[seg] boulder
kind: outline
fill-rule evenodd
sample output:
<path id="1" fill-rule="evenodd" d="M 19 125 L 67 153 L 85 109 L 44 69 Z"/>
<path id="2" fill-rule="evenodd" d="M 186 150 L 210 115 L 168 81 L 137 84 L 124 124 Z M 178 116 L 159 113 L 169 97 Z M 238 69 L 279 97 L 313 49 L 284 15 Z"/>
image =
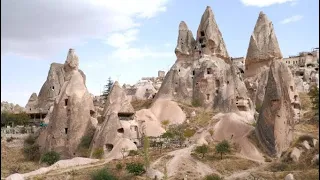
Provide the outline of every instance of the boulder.
<path id="1" fill-rule="evenodd" d="M 310 145 L 307 140 L 306 140 L 302 142 L 303 147 L 304 147 L 308 150 L 311 148 Z"/>
<path id="2" fill-rule="evenodd" d="M 290 155 L 290 156 L 294 162 L 298 162 L 301 154 L 302 153 L 301 150 L 295 147 L 294 147 Z"/>
<path id="3" fill-rule="evenodd" d="M 16 174 L 13 174 L 7 177 L 6 180 L 23 180 L 26 178 L 22 177 L 24 176 L 18 173 L 14 173 Z"/>
<path id="4" fill-rule="evenodd" d="M 285 180 L 294 180 L 294 178 L 293 174 L 289 173 L 291 174 L 287 174 L 285 178 Z"/>

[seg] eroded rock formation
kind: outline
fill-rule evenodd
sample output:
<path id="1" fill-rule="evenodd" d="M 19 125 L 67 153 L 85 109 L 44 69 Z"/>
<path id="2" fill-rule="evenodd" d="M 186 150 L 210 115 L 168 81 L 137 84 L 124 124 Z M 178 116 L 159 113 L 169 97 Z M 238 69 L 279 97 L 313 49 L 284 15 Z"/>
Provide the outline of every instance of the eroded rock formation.
<path id="1" fill-rule="evenodd" d="M 257 21 L 252 35 L 251 36 L 246 58 L 245 61 L 245 70 L 244 74 L 245 82 L 247 88 L 251 99 L 256 107 L 260 108 L 263 100 L 264 99 L 265 89 L 268 77 L 268 70 L 273 59 L 274 60 L 281 60 L 282 56 L 280 49 L 274 30 L 272 23 L 263 12 L 260 12 L 259 16 Z"/>
<path id="2" fill-rule="evenodd" d="M 260 12 L 259 16 L 257 21 L 252 35 L 251 35 L 245 63 L 246 70 L 245 73 L 245 77 L 250 77 L 255 75 L 260 72 L 264 69 L 269 67 L 271 61 L 277 59 L 277 60 L 282 59 L 282 55 L 274 30 L 272 23 L 263 12 Z"/>
<path id="3" fill-rule="evenodd" d="M 107 100 L 106 99 L 104 114 L 103 112 L 104 122 L 97 129 L 94 136 L 93 141 L 91 148 L 91 156 L 97 149 L 102 148 L 104 151 L 104 158 L 112 157 L 113 158 L 122 158 L 122 150 L 125 149 L 127 154 L 129 150 L 136 150 L 140 142 L 140 138 L 142 135 L 141 131 L 137 122 L 135 121 L 134 110 L 130 102 L 125 93 L 116 80 L 113 86 Z"/>
<path id="4" fill-rule="evenodd" d="M 45 135 L 45 142 L 40 136 L 38 141 L 42 151 L 48 151 L 52 150 L 61 154 L 63 158 L 68 158 L 77 156 L 77 149 L 82 137 L 91 131 L 94 131 L 97 121 L 91 117 L 95 112 L 92 98 L 86 87 L 83 75 L 78 69 L 78 58 L 73 49 L 70 49 L 66 60 L 63 66 L 65 74 L 63 83 L 61 86 L 60 92 L 54 102 L 54 107 L 53 107 L 48 126 L 41 134 Z"/>
<path id="5" fill-rule="evenodd" d="M 203 106 L 207 108 L 225 112 L 234 111 L 250 111 L 254 108 L 249 97 L 239 69 L 231 63 L 222 35 L 214 18 L 213 12 L 210 7 L 207 7 L 202 17 L 197 33 L 197 40 L 194 42 L 192 35 L 185 22 L 181 22 L 179 26 L 179 33 L 176 51 L 177 60 L 170 70 L 167 74 L 161 87 L 155 98 L 155 102 L 159 99 L 164 99 L 171 100 L 183 103 Z"/>
<path id="6" fill-rule="evenodd" d="M 276 155 L 280 156 L 281 152 L 288 148 L 293 139 L 293 130 L 295 122 L 299 115 L 300 106 L 299 99 L 298 95 L 295 89 L 295 86 L 291 72 L 287 65 L 285 63 L 277 61 L 273 61 L 270 68 L 268 72 L 269 73 L 266 87 L 266 91 L 260 112 L 260 114 L 257 122 L 257 126 L 256 130 L 260 141 L 266 151 L 270 155 Z"/>

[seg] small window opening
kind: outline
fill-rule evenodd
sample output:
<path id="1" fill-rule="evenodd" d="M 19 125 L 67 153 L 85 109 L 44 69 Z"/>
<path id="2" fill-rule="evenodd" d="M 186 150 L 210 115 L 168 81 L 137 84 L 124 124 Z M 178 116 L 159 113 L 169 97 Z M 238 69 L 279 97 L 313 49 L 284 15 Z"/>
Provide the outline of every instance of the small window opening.
<path id="1" fill-rule="evenodd" d="M 31 112 L 31 107 L 30 110 Z"/>
<path id="2" fill-rule="evenodd" d="M 203 42 L 203 38 L 200 38 L 199 41 L 200 44 L 204 43 Z"/>
<path id="3" fill-rule="evenodd" d="M 124 128 L 120 128 L 116 131 L 119 133 L 124 133 Z"/>
<path id="4" fill-rule="evenodd" d="M 229 84 L 229 81 L 227 81 L 227 84 Z"/>
<path id="5" fill-rule="evenodd" d="M 298 96 L 296 94 L 294 97 L 295 102 L 296 101 L 297 101 Z"/>
<path id="6" fill-rule="evenodd" d="M 192 73 L 192 75 L 195 75 L 195 70 L 193 70 Z"/>
<path id="7" fill-rule="evenodd" d="M 219 92 L 219 90 L 216 90 L 216 94 L 220 93 Z"/>
<path id="8" fill-rule="evenodd" d="M 201 36 L 205 36 L 205 35 L 204 31 L 202 31 L 200 32 Z"/>
<path id="9" fill-rule="evenodd" d="M 112 151 L 113 147 L 114 147 L 113 144 L 106 144 L 105 146 L 108 152 Z"/>
<path id="10" fill-rule="evenodd" d="M 180 72 L 180 69 L 177 71 Z"/>
<path id="11" fill-rule="evenodd" d="M 76 153 L 73 153 L 73 155 L 76 155 Z"/>
<path id="12" fill-rule="evenodd" d="M 207 45 L 203 44 L 202 43 L 201 48 L 205 48 L 206 46 Z"/>
<path id="13" fill-rule="evenodd" d="M 54 90 L 54 86 L 52 86 L 52 90 Z"/>
<path id="14" fill-rule="evenodd" d="M 216 87 L 220 87 L 220 81 L 218 79 L 214 82 L 216 82 Z"/>
<path id="15" fill-rule="evenodd" d="M 93 116 L 95 115 L 95 111 L 91 110 L 90 111 L 90 115 Z"/>
<path id="16" fill-rule="evenodd" d="M 69 105 L 68 104 L 68 99 L 65 99 L 65 106 Z"/>
<path id="17" fill-rule="evenodd" d="M 213 73 L 211 68 L 207 68 L 207 74 L 212 74 Z"/>
<path id="18" fill-rule="evenodd" d="M 210 100 L 210 94 L 205 95 L 207 96 L 207 100 Z"/>
<path id="19" fill-rule="evenodd" d="M 65 128 L 65 134 L 69 133 L 68 132 L 68 128 Z"/>
<path id="20" fill-rule="evenodd" d="M 290 86 L 290 90 L 293 91 L 293 86 Z"/>

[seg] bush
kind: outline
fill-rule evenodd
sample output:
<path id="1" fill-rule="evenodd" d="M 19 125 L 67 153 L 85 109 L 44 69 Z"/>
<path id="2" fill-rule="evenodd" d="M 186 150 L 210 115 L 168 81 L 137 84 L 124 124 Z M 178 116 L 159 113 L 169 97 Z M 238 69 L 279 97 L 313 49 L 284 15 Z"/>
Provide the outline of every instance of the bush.
<path id="1" fill-rule="evenodd" d="M 48 164 L 49 165 L 51 165 L 60 160 L 60 154 L 54 151 L 52 151 L 45 153 L 41 158 L 41 162 L 44 162 Z"/>
<path id="2" fill-rule="evenodd" d="M 142 163 L 130 163 L 126 164 L 126 170 L 131 174 L 135 175 L 135 176 L 143 174 L 145 171 L 145 170 Z"/>
<path id="3" fill-rule="evenodd" d="M 201 105 L 200 100 L 198 99 L 193 99 L 192 102 L 192 106 L 195 107 L 200 107 Z"/>
<path id="4" fill-rule="evenodd" d="M 128 156 L 134 156 L 139 154 L 138 151 L 132 150 L 130 150 L 128 154 Z"/>
<path id="5" fill-rule="evenodd" d="M 24 141 L 25 145 L 33 145 L 36 141 L 36 137 L 30 134 Z"/>
<path id="6" fill-rule="evenodd" d="M 34 145 L 25 145 L 23 151 L 24 155 L 26 159 L 32 161 L 36 161 L 40 159 L 40 146 L 36 144 L 32 144 Z"/>
<path id="7" fill-rule="evenodd" d="M 204 180 L 221 180 L 223 179 L 219 176 L 214 174 L 215 175 L 209 175 L 205 176 Z"/>
<path id="8" fill-rule="evenodd" d="M 198 146 L 196 147 L 195 152 L 201 154 L 202 154 L 202 158 L 204 158 L 205 154 L 208 152 L 209 148 L 207 145 L 203 144 L 204 145 Z"/>
<path id="9" fill-rule="evenodd" d="M 104 153 L 104 152 L 103 148 L 99 148 L 95 149 L 92 155 L 93 157 L 97 159 L 101 159 L 103 157 Z"/>
<path id="10" fill-rule="evenodd" d="M 217 153 L 220 153 L 221 154 L 221 158 L 222 160 L 222 155 L 225 153 L 229 153 L 231 148 L 230 149 L 230 145 L 228 141 L 227 140 L 223 140 L 223 141 L 217 144 L 215 148 Z"/>
<path id="11" fill-rule="evenodd" d="M 89 134 L 91 135 L 86 135 L 81 138 L 81 141 L 79 145 L 81 148 L 87 148 L 87 150 L 90 146 L 91 142 L 93 138 L 93 134 Z"/>
<path id="12" fill-rule="evenodd" d="M 121 170 L 123 168 L 122 164 L 118 163 L 117 165 L 116 163 L 116 168 L 117 170 Z"/>
<path id="13" fill-rule="evenodd" d="M 114 180 L 118 179 L 111 174 L 109 172 L 107 168 L 102 168 L 104 169 L 101 169 L 92 173 L 91 175 L 91 179 L 94 180 Z"/>

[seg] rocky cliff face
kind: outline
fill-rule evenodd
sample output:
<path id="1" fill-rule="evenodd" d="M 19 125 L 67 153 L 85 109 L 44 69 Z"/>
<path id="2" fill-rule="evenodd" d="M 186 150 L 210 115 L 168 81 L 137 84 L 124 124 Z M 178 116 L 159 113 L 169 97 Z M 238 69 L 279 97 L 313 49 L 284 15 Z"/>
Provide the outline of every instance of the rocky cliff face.
<path id="1" fill-rule="evenodd" d="M 59 93 L 54 102 L 54 106 L 52 111 L 47 129 L 42 133 L 46 135 L 46 141 L 38 141 L 44 144 L 40 144 L 42 151 L 48 151 L 53 150 L 61 154 L 65 158 L 73 157 L 77 155 L 77 149 L 82 137 L 95 128 L 97 121 L 91 117 L 95 114 L 92 98 L 86 87 L 82 73 L 79 72 L 78 67 L 78 58 L 75 54 L 73 49 L 70 49 L 68 53 L 67 59 L 64 65 L 64 70 L 67 75 L 62 85 Z"/>
<path id="2" fill-rule="evenodd" d="M 256 130 L 260 141 L 263 146 L 269 155 L 274 155 L 280 156 L 281 152 L 287 149 L 292 141 L 293 137 L 293 131 L 295 120 L 299 114 L 300 106 L 298 94 L 295 90 L 295 86 L 291 72 L 287 65 L 281 62 L 277 61 L 273 61 L 270 68 L 267 73 L 269 73 L 266 87 L 266 91 L 260 112 L 257 124 Z"/>

